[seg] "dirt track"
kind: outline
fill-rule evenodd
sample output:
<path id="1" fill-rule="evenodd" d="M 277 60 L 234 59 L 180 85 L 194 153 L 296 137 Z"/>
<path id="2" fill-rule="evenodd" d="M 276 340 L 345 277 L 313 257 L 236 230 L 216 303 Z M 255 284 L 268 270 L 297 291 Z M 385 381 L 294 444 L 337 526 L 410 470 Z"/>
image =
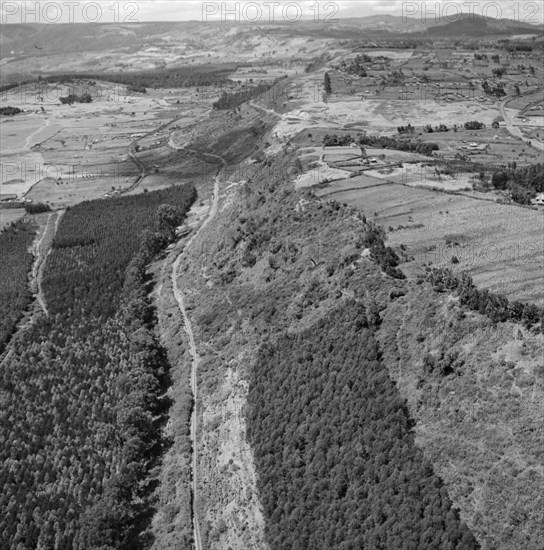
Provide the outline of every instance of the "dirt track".
<path id="1" fill-rule="evenodd" d="M 174 262 L 172 270 L 172 278 L 173 290 L 176 301 L 183 317 L 192 357 L 191 384 L 193 396 L 193 409 L 191 419 L 191 437 L 193 445 L 192 474 L 193 516 L 194 534 L 195 546 L 196 550 L 201 550 L 202 546 L 200 528 L 200 523 L 198 518 L 197 495 L 198 484 L 197 469 L 198 454 L 197 443 L 197 411 L 198 387 L 198 367 L 199 359 L 197 351 L 192 327 L 184 302 L 184 296 L 178 285 L 177 276 L 184 252 L 188 250 L 196 238 L 200 233 L 214 218 L 218 211 L 220 170 L 215 179 L 213 200 L 207 217 L 196 233 L 190 238 L 185 247 Z M 220 159 L 223 167 L 227 165 L 222 158 L 215 155 L 208 155 Z"/>

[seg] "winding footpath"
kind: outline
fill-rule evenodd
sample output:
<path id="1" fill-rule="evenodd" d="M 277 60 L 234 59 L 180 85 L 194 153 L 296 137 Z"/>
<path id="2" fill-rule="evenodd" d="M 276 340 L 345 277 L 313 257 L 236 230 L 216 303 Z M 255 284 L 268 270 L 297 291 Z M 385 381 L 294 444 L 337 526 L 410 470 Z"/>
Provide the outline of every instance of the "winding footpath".
<path id="1" fill-rule="evenodd" d="M 219 197 L 219 181 L 221 176 L 222 170 L 226 165 L 226 161 L 220 157 L 215 155 L 207 154 L 220 160 L 223 166 L 215 178 L 213 200 L 207 217 L 196 233 L 190 238 L 186 245 L 173 264 L 171 277 L 174 295 L 183 318 L 192 357 L 191 382 L 191 387 L 193 395 L 193 408 L 191 418 L 191 438 L 193 446 L 192 465 L 193 524 L 194 532 L 195 550 L 202 550 L 202 546 L 200 528 L 200 523 L 198 518 L 197 495 L 197 463 L 198 459 L 197 438 L 197 411 L 198 389 L 198 364 L 199 360 L 192 327 L 184 302 L 184 296 L 178 284 L 177 276 L 181 262 L 186 251 L 187 251 L 203 229 L 214 219 L 218 211 Z"/>

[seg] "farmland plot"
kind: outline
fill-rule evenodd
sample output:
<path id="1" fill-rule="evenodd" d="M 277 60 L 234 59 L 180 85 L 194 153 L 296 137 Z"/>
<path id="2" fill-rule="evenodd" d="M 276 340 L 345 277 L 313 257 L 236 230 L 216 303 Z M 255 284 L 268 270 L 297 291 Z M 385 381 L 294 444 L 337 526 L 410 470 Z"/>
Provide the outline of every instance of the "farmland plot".
<path id="1" fill-rule="evenodd" d="M 544 279 L 544 211 L 497 203 L 464 196 L 413 188 L 397 184 L 370 186 L 354 190 L 352 184 L 357 178 L 337 183 L 317 192 L 319 196 L 333 198 L 337 201 L 362 208 L 367 216 L 383 226 L 388 232 L 388 244 L 397 247 L 404 245 L 411 260 L 403 266 L 407 272 L 417 270 L 429 265 L 450 267 L 456 272 L 467 271 L 472 275 L 477 285 L 505 295 L 509 298 L 543 304 L 544 300 L 541 290 Z M 342 185 L 349 185 L 349 189 L 343 190 Z"/>

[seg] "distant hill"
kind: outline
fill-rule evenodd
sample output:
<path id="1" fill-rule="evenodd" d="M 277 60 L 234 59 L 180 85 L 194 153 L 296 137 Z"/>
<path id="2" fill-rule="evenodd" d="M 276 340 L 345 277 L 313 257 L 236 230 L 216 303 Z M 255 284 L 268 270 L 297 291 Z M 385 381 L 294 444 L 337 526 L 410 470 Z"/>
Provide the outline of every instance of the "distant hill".
<path id="1" fill-rule="evenodd" d="M 29 56 L 38 58 L 52 54 L 106 51 L 113 52 L 136 51 L 174 41 L 188 43 L 195 49 L 205 49 L 211 43 L 216 44 L 223 41 L 226 45 L 236 40 L 239 33 L 232 31 L 235 26 L 241 32 L 249 32 L 249 26 L 232 22 L 212 22 L 206 23 L 194 21 L 190 22 L 166 22 L 61 24 L 5 24 L 0 27 L 1 58 L 10 57 L 18 58 Z M 444 19 L 437 23 L 433 17 L 426 20 L 389 15 L 378 15 L 366 17 L 342 17 L 336 23 L 303 21 L 296 25 L 282 22 L 254 24 L 250 26 L 252 32 L 282 34 L 292 37 L 296 35 L 349 39 L 356 39 L 364 35 L 372 39 L 401 37 L 420 38 L 501 36 L 531 34 L 542 34 L 544 27 L 512 20 L 487 18 L 476 15 L 464 14 L 455 22 Z"/>
<path id="2" fill-rule="evenodd" d="M 439 22 L 429 26 L 425 34 L 435 37 L 448 37 L 465 36 L 476 37 L 495 35 L 530 34 L 541 34 L 543 31 L 543 25 L 536 25 L 509 19 L 496 19 L 473 14 L 461 14 L 457 20 L 452 22 L 444 18 Z"/>

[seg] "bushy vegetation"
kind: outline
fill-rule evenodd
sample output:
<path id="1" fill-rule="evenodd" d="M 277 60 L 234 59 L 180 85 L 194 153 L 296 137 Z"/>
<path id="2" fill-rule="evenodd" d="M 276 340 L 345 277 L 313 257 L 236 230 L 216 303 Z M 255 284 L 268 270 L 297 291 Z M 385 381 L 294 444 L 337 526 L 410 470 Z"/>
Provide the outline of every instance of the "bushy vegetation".
<path id="1" fill-rule="evenodd" d="M 357 140 L 349 134 L 344 135 L 330 134 L 326 134 L 323 138 L 323 144 L 325 147 L 332 146 L 348 146 L 357 141 L 360 146 L 367 146 L 413 152 L 428 155 L 432 155 L 432 151 L 439 150 L 439 144 L 431 142 L 424 142 L 408 139 L 403 139 L 386 136 L 361 135 L 357 137 Z"/>
<path id="2" fill-rule="evenodd" d="M 367 72 L 365 68 L 365 63 L 372 63 L 372 58 L 366 54 L 363 53 L 362 55 L 357 55 L 354 59 L 344 60 L 338 66 L 339 70 L 345 72 L 349 74 L 353 74 L 362 77 L 367 77 Z"/>
<path id="3" fill-rule="evenodd" d="M 411 430 L 413 424 L 404 403 L 381 361 L 380 348 L 369 325 L 364 306 L 351 301 L 301 334 L 281 336 L 277 342 L 263 344 L 253 371 L 248 398 L 248 435 L 254 449 L 261 498 L 267 523 L 266 534 L 271 550 L 348 548 L 427 549 L 475 549 L 479 545 L 452 505 L 444 486 L 415 444 Z"/>
<path id="4" fill-rule="evenodd" d="M 373 259 L 387 275 L 397 279 L 404 279 L 405 275 L 398 267 L 400 262 L 396 253 L 390 247 L 386 247 L 384 242 L 385 238 L 385 231 L 379 226 L 375 225 L 370 227 L 361 240 L 362 245 L 370 250 Z"/>
<path id="5" fill-rule="evenodd" d="M 529 304 L 516 301 L 511 302 L 503 295 L 491 293 L 486 289 L 479 289 L 475 286 L 471 277 L 465 273 L 458 278 L 448 268 L 434 268 L 429 274 L 429 279 L 435 288 L 440 291 L 453 290 L 459 296 L 460 304 L 472 310 L 487 316 L 495 323 L 509 321 L 518 322 L 530 329 L 544 333 L 544 309 L 540 308 L 533 304 Z"/>
<path id="6" fill-rule="evenodd" d="M 21 109 L 15 107 L 7 106 L 8 107 L 4 107 L 0 108 L 0 115 L 11 116 L 13 116 L 22 112 Z"/>
<path id="7" fill-rule="evenodd" d="M 83 93 L 80 97 L 76 94 L 70 94 L 65 97 L 59 97 L 59 101 L 63 104 L 68 104 L 70 105 L 74 103 L 92 103 L 92 96 L 88 93 Z"/>
<path id="8" fill-rule="evenodd" d="M 504 88 L 504 84 L 500 83 L 501 82 L 497 83 L 492 87 L 486 79 L 482 85 L 483 91 L 488 95 L 492 95 L 498 98 L 500 98 L 506 95 Z"/>
<path id="9" fill-rule="evenodd" d="M 418 153 L 430 156 L 433 151 L 439 150 L 439 144 L 432 142 L 425 142 L 409 139 L 401 139 L 393 137 L 365 135 L 359 137 L 359 144 L 373 147 L 391 149 Z"/>
<path id="10" fill-rule="evenodd" d="M 432 125 L 428 124 L 423 130 L 427 133 L 442 132 L 446 132 L 450 131 L 447 125 L 440 123 L 442 124 L 435 126 L 433 129 Z"/>
<path id="11" fill-rule="evenodd" d="M 24 207 L 26 212 L 31 215 L 51 211 L 51 209 L 50 205 L 43 203 L 24 203 Z"/>
<path id="12" fill-rule="evenodd" d="M 323 138 L 323 144 L 325 147 L 332 146 L 348 146 L 356 140 L 350 135 L 343 135 L 331 134 L 333 135 L 326 134 Z"/>
<path id="13" fill-rule="evenodd" d="M 13 333 L 17 323 L 31 300 L 31 295 L 29 287 L 28 274 L 32 265 L 33 257 L 29 250 L 36 233 L 36 226 L 27 221 L 20 220 L 1 232 L 0 235 L 0 353 L 2 353 L 7 342 Z"/>
<path id="14" fill-rule="evenodd" d="M 485 128 L 485 124 L 479 121 L 469 121 L 464 123 L 464 128 L 467 130 L 477 130 Z"/>
<path id="15" fill-rule="evenodd" d="M 491 181 L 494 188 L 501 190 L 509 190 L 513 200 L 521 204 L 530 204 L 531 200 L 539 193 L 544 192 L 544 163 L 539 163 L 528 166 L 519 167 L 514 163 L 508 166 L 505 170 L 501 170 L 493 173 Z"/>
<path id="16" fill-rule="evenodd" d="M 328 72 L 326 72 L 324 76 L 324 89 L 326 94 L 330 94 L 332 93 L 332 89 L 330 77 Z"/>
<path id="17" fill-rule="evenodd" d="M 82 203 L 68 210 L 63 218 L 45 269 L 44 287 L 50 318 L 42 318 L 13 340 L 13 356 L 5 363 L 0 385 L 4 399 L 0 414 L 1 432 L 0 457 L 0 532 L 6 548 L 138 549 L 145 546 L 152 484 L 147 476 L 162 451 L 161 427 L 167 405 L 163 395 L 169 365 L 153 331 L 154 318 L 148 299 L 146 263 L 170 238 L 197 194 L 191 185 L 138 195 Z"/>
<path id="18" fill-rule="evenodd" d="M 400 134 L 414 134 L 415 130 L 415 129 L 409 122 L 406 126 L 402 125 L 402 126 L 397 127 L 397 132 Z"/>
<path id="19" fill-rule="evenodd" d="M 130 96 L 130 94 L 135 93 L 145 94 L 147 93 L 147 89 L 143 86 L 138 84 L 132 84 L 127 86 L 127 92 Z"/>

